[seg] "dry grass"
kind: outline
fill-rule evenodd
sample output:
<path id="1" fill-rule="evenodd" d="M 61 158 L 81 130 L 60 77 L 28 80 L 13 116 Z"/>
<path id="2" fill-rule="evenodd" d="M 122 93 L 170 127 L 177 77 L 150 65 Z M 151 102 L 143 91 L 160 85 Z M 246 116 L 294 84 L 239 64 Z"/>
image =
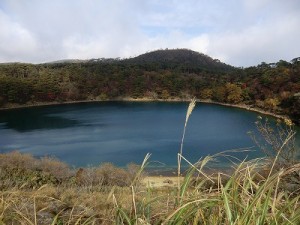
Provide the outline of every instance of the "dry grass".
<path id="1" fill-rule="evenodd" d="M 263 164 L 258 161 L 244 162 L 236 166 L 231 176 L 219 173 L 209 175 L 209 179 L 201 175 L 197 177 L 190 175 L 197 173 L 194 167 L 182 178 L 178 203 L 177 198 L 177 187 L 166 184 L 166 187 L 138 186 L 108 186 L 101 183 L 93 186 L 87 185 L 46 184 L 38 188 L 24 186 L 19 187 L 15 186 L 5 190 L 1 188 L 0 195 L 0 224 L 136 224 L 274 224 L 299 224 L 300 220 L 299 195 L 298 189 L 287 190 L 285 185 L 290 183 L 286 181 L 287 177 L 293 178 L 295 174 L 299 174 L 300 168 L 299 164 L 277 171 L 266 177 L 262 176 L 260 172 L 268 164 Z M 200 169 L 200 163 L 194 166 Z M 110 169 L 111 165 L 105 167 Z"/>
<path id="2" fill-rule="evenodd" d="M 112 224 L 114 220 L 115 209 L 110 192 L 105 190 L 94 192 L 78 188 L 65 188 L 49 186 L 45 186 L 36 190 L 21 190 L 0 192 L 0 224 L 75 224 L 79 222 L 82 224 L 85 222 L 92 222 L 96 224 Z M 122 206 L 127 208 L 126 204 L 130 199 L 130 192 L 124 189 L 115 188 L 114 190 L 115 196 L 123 200 Z"/>
<path id="3" fill-rule="evenodd" d="M 70 169 L 68 165 L 53 158 L 46 157 L 39 159 L 35 158 L 28 154 L 23 154 L 17 151 L 0 155 L 0 224 L 104 224 L 112 224 L 115 220 L 116 208 L 113 199 L 118 199 L 118 205 L 127 208 L 131 206 L 131 191 L 129 186 L 134 183 L 134 187 L 138 189 L 144 173 L 139 171 L 141 167 L 130 163 L 126 169 L 116 167 L 109 162 L 98 167 L 82 168 L 76 170 Z M 139 179 L 135 176 L 139 173 Z M 140 199 L 139 195 L 136 199 Z"/>

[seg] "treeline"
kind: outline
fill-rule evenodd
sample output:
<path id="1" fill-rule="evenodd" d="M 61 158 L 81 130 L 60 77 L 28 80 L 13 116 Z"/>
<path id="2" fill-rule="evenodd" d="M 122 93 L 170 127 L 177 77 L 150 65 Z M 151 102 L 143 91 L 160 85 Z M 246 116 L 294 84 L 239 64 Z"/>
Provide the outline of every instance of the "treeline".
<path id="1" fill-rule="evenodd" d="M 34 102 L 58 102 L 82 100 L 101 100 L 120 99 L 125 97 L 140 98 L 146 97 L 153 99 L 169 99 L 176 98 L 185 99 L 195 96 L 200 99 L 210 99 L 214 101 L 236 104 L 245 104 L 271 111 L 290 115 L 299 124 L 300 112 L 300 58 L 295 58 L 291 62 L 281 61 L 272 64 L 262 63 L 260 65 L 247 68 L 235 68 L 202 54 L 183 49 L 178 50 L 161 50 L 145 54 L 134 58 L 122 60 L 118 59 L 95 59 L 87 61 L 53 63 L 33 65 L 17 63 L 0 65 L 0 106 L 3 107 L 9 103 L 15 103 L 22 104 Z"/>

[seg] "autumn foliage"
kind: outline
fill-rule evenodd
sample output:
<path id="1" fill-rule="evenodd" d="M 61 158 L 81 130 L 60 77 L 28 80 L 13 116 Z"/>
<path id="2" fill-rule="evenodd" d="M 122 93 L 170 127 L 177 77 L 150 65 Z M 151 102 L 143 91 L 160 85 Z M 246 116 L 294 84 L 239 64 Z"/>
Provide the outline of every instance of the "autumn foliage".
<path id="1" fill-rule="evenodd" d="M 38 102 L 59 102 L 85 100 L 108 100 L 121 99 L 125 97 L 157 99 L 190 99 L 191 96 L 195 96 L 199 99 L 208 99 L 222 103 L 243 104 L 273 112 L 287 114 L 292 117 L 294 121 L 299 123 L 300 101 L 300 61 L 298 57 L 288 62 L 281 60 L 276 63 L 263 63 L 259 65 L 246 68 L 236 68 L 213 59 L 203 54 L 184 49 L 175 49 L 173 50 L 160 50 L 144 54 L 135 58 L 125 59 L 97 59 L 82 61 L 59 62 L 33 65 L 17 63 L 0 65 L 0 107 L 4 107 L 9 104 L 28 104 Z"/>

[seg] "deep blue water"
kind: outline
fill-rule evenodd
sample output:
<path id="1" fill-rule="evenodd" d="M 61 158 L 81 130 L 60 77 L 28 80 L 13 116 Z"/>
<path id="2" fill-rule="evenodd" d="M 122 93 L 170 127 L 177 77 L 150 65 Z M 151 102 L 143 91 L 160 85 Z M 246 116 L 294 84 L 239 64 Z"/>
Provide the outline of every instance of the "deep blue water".
<path id="1" fill-rule="evenodd" d="M 31 153 L 35 156 L 43 156 L 48 155 L 53 156 L 74 166 L 98 165 L 104 162 L 111 162 L 119 166 L 124 166 L 130 162 L 141 163 L 147 153 L 151 153 L 150 166 L 154 167 L 164 165 L 171 167 L 177 164 L 177 154 L 179 150 L 188 103 L 143 103 L 121 102 L 106 102 L 104 103 L 85 103 L 70 105 L 49 106 L 9 110 L 0 112 L 0 152 L 8 152 L 14 150 Z M 203 156 L 212 155 L 221 151 L 249 147 L 253 147 L 251 152 L 233 153 L 231 154 L 242 159 L 246 157 L 251 158 L 263 156 L 247 133 L 249 131 L 255 131 L 255 124 L 258 114 L 244 110 L 216 105 L 198 103 L 189 120 L 183 150 L 183 155 L 192 162 L 195 162 Z M 225 162 L 221 160 L 219 165 Z"/>

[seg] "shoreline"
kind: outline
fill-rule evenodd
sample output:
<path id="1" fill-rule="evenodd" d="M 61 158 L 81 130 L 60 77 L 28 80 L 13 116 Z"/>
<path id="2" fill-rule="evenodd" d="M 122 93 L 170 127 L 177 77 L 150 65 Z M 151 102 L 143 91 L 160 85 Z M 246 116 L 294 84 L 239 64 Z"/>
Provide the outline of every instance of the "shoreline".
<path id="1" fill-rule="evenodd" d="M 26 104 L 10 104 L 4 107 L 0 107 L 0 111 L 12 110 L 15 109 L 30 108 L 37 107 L 50 106 L 67 105 L 84 103 L 117 102 L 172 102 L 177 103 L 184 102 L 188 102 L 191 100 L 189 99 L 182 99 L 178 98 L 170 99 L 159 99 L 141 98 L 137 98 L 123 97 L 125 98 L 121 98 L 106 100 L 98 100 L 94 99 L 88 100 L 68 101 L 64 102 L 37 102 Z M 217 102 L 210 100 L 204 100 L 196 99 L 196 102 L 201 103 L 211 104 L 218 105 L 235 108 L 241 109 L 265 115 L 271 116 L 275 118 L 281 119 L 285 119 L 289 117 L 286 115 L 282 115 L 267 111 L 257 108 L 253 107 L 250 105 L 246 105 L 225 103 Z"/>
<path id="2" fill-rule="evenodd" d="M 253 112 L 257 112 L 257 113 L 274 117 L 280 119 L 288 119 L 288 116 L 286 115 L 282 115 L 267 111 L 264 110 L 259 108 L 252 107 L 251 105 L 247 105 L 243 104 L 244 105 L 236 104 L 225 103 L 210 101 L 202 100 L 198 102 L 200 102 L 204 103 L 220 105 L 229 107 L 241 109 Z"/>

